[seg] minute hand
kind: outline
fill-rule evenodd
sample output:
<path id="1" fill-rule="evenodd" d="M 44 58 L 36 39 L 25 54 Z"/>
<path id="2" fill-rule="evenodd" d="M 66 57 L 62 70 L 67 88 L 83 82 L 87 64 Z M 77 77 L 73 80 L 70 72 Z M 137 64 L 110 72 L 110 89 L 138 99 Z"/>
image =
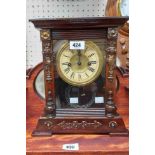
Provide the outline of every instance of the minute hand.
<path id="1" fill-rule="evenodd" d="M 81 65 L 81 60 L 80 62 L 81 54 L 81 50 L 78 50 L 78 65 Z"/>

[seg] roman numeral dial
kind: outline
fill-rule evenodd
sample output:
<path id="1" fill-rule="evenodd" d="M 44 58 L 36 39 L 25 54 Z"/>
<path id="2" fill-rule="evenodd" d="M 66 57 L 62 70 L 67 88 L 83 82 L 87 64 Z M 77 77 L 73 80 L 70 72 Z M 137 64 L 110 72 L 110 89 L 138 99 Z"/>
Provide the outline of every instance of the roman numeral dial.
<path id="1" fill-rule="evenodd" d="M 87 85 L 91 83 L 101 74 L 103 63 L 104 62 L 103 59 L 102 51 L 100 49 L 94 42 L 90 41 L 85 41 L 85 49 L 81 50 L 82 49 L 74 50 L 70 50 L 69 47 L 69 43 L 67 42 L 63 45 L 62 45 L 57 53 L 56 59 L 57 71 L 59 75 L 60 78 L 66 82 L 71 85 L 78 86 L 82 86 Z"/>

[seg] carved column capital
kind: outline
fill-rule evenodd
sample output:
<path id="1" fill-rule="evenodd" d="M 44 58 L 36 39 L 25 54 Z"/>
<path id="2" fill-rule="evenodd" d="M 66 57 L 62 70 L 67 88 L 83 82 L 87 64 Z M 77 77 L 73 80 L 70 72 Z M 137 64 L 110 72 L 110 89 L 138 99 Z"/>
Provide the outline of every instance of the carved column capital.
<path id="1" fill-rule="evenodd" d="M 117 39 L 118 33 L 118 28 L 108 28 L 108 34 L 107 38 L 110 39 L 114 40 Z"/>
<path id="2" fill-rule="evenodd" d="M 40 31 L 40 37 L 42 41 L 51 40 L 51 33 L 49 29 L 43 29 L 41 30 Z"/>

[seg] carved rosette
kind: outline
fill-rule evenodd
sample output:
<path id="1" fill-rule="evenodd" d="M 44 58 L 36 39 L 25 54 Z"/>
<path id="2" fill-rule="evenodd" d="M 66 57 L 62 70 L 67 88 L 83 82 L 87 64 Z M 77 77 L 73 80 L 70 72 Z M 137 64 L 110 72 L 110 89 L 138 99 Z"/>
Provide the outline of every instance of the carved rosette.
<path id="1" fill-rule="evenodd" d="M 44 41 L 51 40 L 51 36 L 50 31 L 49 29 L 42 29 L 40 32 L 40 36 L 42 41 Z"/>
<path id="2" fill-rule="evenodd" d="M 106 49 L 106 113 L 107 117 L 113 117 L 117 114 L 116 111 L 117 110 L 114 102 L 115 90 L 116 77 L 115 75 L 116 59 L 116 50 L 117 34 L 117 28 L 108 28 L 107 42 L 108 47 Z"/>
<path id="3" fill-rule="evenodd" d="M 118 28 L 108 28 L 108 34 L 107 38 L 111 40 L 116 40 L 118 35 Z"/>
<path id="4" fill-rule="evenodd" d="M 48 129 L 50 129 L 54 127 L 54 125 L 52 121 L 45 121 L 44 124 Z"/>
<path id="5" fill-rule="evenodd" d="M 45 94 L 46 104 L 44 109 L 46 117 L 54 117 L 55 115 L 56 106 L 55 105 L 55 98 L 54 85 L 55 87 L 54 80 L 54 68 L 53 61 L 52 42 L 51 33 L 49 29 L 44 29 L 40 31 L 40 35 L 42 42 L 42 52 L 43 56 L 44 72 L 45 88 Z"/>

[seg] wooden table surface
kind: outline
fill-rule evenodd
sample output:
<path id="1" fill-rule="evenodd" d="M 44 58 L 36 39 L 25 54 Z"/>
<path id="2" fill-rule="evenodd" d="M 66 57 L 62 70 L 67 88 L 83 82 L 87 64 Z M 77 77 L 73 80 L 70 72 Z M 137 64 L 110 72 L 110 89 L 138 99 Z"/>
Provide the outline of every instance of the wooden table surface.
<path id="1" fill-rule="evenodd" d="M 31 137 L 31 133 L 32 131 L 35 127 L 37 123 L 38 118 L 40 117 L 43 111 L 43 107 L 44 103 L 43 100 L 38 97 L 35 93 L 33 87 L 33 81 L 38 72 L 41 68 L 42 65 L 38 65 L 35 70 L 34 69 L 31 76 L 27 81 L 27 105 L 26 109 L 27 113 L 27 122 L 26 120 L 27 128 L 26 132 L 27 134 L 26 138 L 27 146 L 27 155 L 69 155 L 67 154 L 77 155 L 128 155 L 129 144 L 128 141 L 128 137 L 111 137 L 107 135 L 88 134 L 82 135 L 72 135 L 74 134 L 68 135 L 54 135 L 51 137 Z M 117 73 L 120 81 L 120 88 L 117 94 L 118 97 L 116 99 L 117 103 L 118 111 L 123 118 L 124 121 L 127 128 L 128 128 L 128 92 L 125 88 L 128 84 L 128 78 L 122 78 L 118 71 Z M 65 144 L 71 144 L 74 143 L 78 143 L 79 145 L 79 151 L 67 151 L 62 149 L 62 145 Z"/>

